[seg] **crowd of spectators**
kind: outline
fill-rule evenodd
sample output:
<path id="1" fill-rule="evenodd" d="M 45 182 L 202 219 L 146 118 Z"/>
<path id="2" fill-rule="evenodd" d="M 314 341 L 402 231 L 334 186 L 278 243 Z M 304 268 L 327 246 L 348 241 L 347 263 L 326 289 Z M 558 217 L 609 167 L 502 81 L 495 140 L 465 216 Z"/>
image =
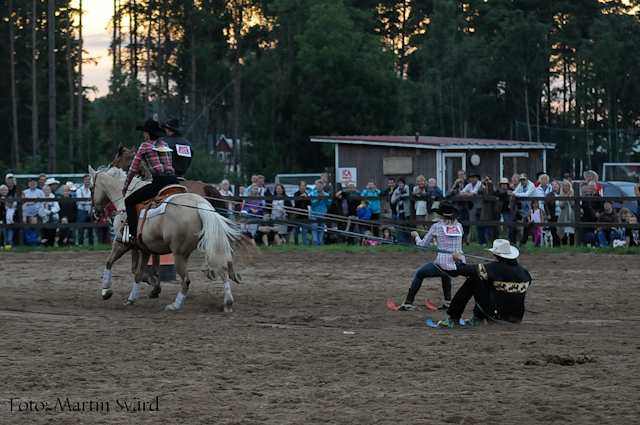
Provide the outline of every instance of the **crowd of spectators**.
<path id="1" fill-rule="evenodd" d="M 419 175 L 412 185 L 403 178 L 389 178 L 385 189 L 379 189 L 374 180 L 368 180 L 361 192 L 352 181 L 335 191 L 326 173 L 313 183 L 311 191 L 303 180 L 292 198 L 288 196 L 284 185 L 276 184 L 272 192 L 265 183 L 265 176 L 254 174 L 249 185 L 236 187 L 238 196 L 245 199 L 238 203 L 228 179 L 219 184 L 220 194 L 229 199 L 227 206 L 243 223 L 244 232 L 258 244 L 271 245 L 290 244 L 319 245 L 336 241 L 352 244 L 372 245 L 371 240 L 390 239 L 399 243 L 411 243 L 409 235 L 413 229 L 424 235 L 432 224 L 438 204 L 442 199 L 453 198 L 461 222 L 475 221 L 475 238 L 479 246 L 488 246 L 503 234 L 514 245 L 525 246 L 530 240 L 533 246 L 575 246 L 578 231 L 585 246 L 637 246 L 640 242 L 639 230 L 628 228 L 624 225 L 637 223 L 636 212 L 623 207 L 618 213 L 611 202 L 601 200 L 603 191 L 596 172 L 585 171 L 579 194 L 574 194 L 574 186 L 569 174 L 561 180 L 552 180 L 546 173 L 540 173 L 533 182 L 524 172 L 496 180 L 489 174 L 470 173 L 460 170 L 451 188 L 440 188 L 436 179 Z M 86 174 L 78 187 L 69 181 L 58 190 L 60 182 L 43 174 L 30 180 L 24 190 L 16 183 L 14 174 L 8 173 L 0 190 L 0 198 L 24 198 L 23 202 L 0 202 L 0 223 L 12 224 L 18 222 L 47 225 L 21 228 L 4 227 L 0 236 L 4 247 L 22 244 L 47 247 L 89 244 L 94 244 L 94 229 L 90 227 L 70 228 L 69 223 L 92 223 L 96 221 L 91 209 L 91 177 Z M 98 243 L 111 243 L 109 227 L 97 227 Z M 464 224 L 464 243 L 468 246 L 471 242 L 472 228 Z M 575 226 L 576 222 L 597 223 L 592 227 Z M 338 238 L 325 230 L 328 226 L 337 230 Z M 579 195 L 589 199 L 577 201 L 570 198 Z M 78 201 L 63 201 L 70 198 L 85 198 Z M 395 224 L 391 225 L 380 222 L 389 219 Z"/>
<path id="2" fill-rule="evenodd" d="M 293 198 L 287 197 L 284 186 L 277 184 L 273 195 L 265 185 L 263 176 L 253 176 L 251 184 L 241 194 L 252 197 L 277 196 L 270 201 L 252 198 L 244 201 L 240 209 L 249 218 L 260 219 L 264 211 L 271 210 L 270 219 L 281 224 L 277 226 L 279 239 L 288 244 L 292 233 L 295 246 L 301 243 L 319 245 L 326 243 L 330 235 L 325 231 L 326 225 L 338 229 L 338 238 L 330 237 L 348 244 L 355 244 L 358 237 L 361 244 L 371 244 L 368 240 L 381 240 L 382 229 L 397 243 L 410 243 L 409 233 L 416 228 L 422 236 L 428 231 L 435 217 L 434 212 L 441 200 L 452 197 L 461 222 L 475 221 L 475 239 L 480 247 L 491 245 L 496 238 L 505 237 L 515 246 L 573 246 L 576 242 L 576 232 L 580 232 L 584 245 L 596 247 L 617 246 L 634 246 L 638 244 L 638 229 L 625 229 L 625 223 L 637 222 L 636 213 L 623 208 L 618 214 L 610 201 L 602 201 L 602 186 L 595 171 L 585 172 L 579 195 L 574 193 L 573 181 L 568 174 L 561 180 L 553 180 L 545 173 L 539 173 L 533 181 L 524 172 L 495 180 L 490 174 L 481 175 L 460 170 L 451 188 L 440 188 L 436 179 L 419 175 L 413 184 L 408 184 L 404 178 L 388 178 L 386 189 L 379 189 L 374 180 L 368 180 L 361 192 L 352 181 L 334 192 L 326 173 L 315 183 L 315 188 L 310 191 L 303 180 Z M 262 233 L 256 236 L 257 224 L 247 226 L 247 230 L 257 243 L 273 244 L 272 238 L 265 243 Z M 471 242 L 472 228 L 464 225 L 464 240 L 467 247 Z M 575 226 L 576 222 L 599 223 L 594 228 Z M 398 224 L 384 227 L 384 219 L 390 219 Z M 589 197 L 582 201 L 567 199 L 575 196 Z M 307 237 L 309 232 L 312 236 L 310 243 Z"/>
<path id="3" fill-rule="evenodd" d="M 91 178 L 88 174 L 83 177 L 83 184 L 79 188 L 70 180 L 60 187 L 61 182 L 42 173 L 36 178 L 30 178 L 24 191 L 13 173 L 6 173 L 5 183 L 0 185 L 0 198 L 17 198 L 21 200 L 17 202 L 10 201 L 0 202 L 0 224 L 16 224 L 20 223 L 34 225 L 25 227 L 3 227 L 0 237 L 0 245 L 6 249 L 19 245 L 37 246 L 46 247 L 83 245 L 86 233 L 88 245 L 94 245 L 94 230 L 98 232 L 99 243 L 111 244 L 111 235 L 108 227 L 99 227 L 95 229 L 91 227 L 77 228 L 69 225 L 73 223 L 96 223 L 92 212 L 90 199 L 79 201 L 65 201 L 71 198 L 91 198 Z"/>

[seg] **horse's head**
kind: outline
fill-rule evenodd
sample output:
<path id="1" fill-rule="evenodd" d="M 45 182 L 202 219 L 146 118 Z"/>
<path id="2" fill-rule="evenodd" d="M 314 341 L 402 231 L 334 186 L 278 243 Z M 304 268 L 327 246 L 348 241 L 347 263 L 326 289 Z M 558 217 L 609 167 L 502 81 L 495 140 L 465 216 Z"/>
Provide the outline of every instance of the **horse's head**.
<path id="1" fill-rule="evenodd" d="M 130 149 L 126 148 L 121 144 L 118 145 L 118 151 L 110 165 L 114 167 L 119 168 L 125 171 L 128 171 L 135 156 L 136 153 L 135 146 Z"/>
<path id="2" fill-rule="evenodd" d="M 92 179 L 91 192 L 92 206 L 98 216 L 102 216 L 111 202 L 107 188 L 104 186 L 105 182 L 104 173 L 96 171 L 89 165 L 88 169 Z"/>

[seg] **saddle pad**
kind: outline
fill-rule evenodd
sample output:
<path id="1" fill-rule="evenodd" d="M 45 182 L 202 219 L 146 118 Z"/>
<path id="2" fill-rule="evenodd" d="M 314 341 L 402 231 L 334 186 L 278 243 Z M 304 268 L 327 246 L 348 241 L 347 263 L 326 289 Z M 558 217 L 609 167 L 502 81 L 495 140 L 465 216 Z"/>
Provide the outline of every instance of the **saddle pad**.
<path id="1" fill-rule="evenodd" d="M 170 200 L 176 197 L 185 194 L 183 193 L 179 193 L 170 196 L 163 200 L 161 204 L 157 207 L 149 209 L 146 216 L 148 219 L 155 216 L 163 214 L 165 212 L 167 204 Z M 144 216 L 144 209 L 140 211 L 139 217 L 141 220 Z"/>

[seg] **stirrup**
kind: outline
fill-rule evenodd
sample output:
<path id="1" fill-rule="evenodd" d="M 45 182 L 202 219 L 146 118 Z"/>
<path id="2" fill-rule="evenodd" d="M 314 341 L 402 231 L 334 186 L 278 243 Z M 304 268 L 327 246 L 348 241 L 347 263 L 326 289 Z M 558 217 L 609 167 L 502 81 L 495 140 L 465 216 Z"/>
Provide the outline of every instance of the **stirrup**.
<path id="1" fill-rule="evenodd" d="M 128 243 L 130 242 L 129 225 L 127 224 L 125 224 L 123 230 L 122 242 L 124 243 Z"/>

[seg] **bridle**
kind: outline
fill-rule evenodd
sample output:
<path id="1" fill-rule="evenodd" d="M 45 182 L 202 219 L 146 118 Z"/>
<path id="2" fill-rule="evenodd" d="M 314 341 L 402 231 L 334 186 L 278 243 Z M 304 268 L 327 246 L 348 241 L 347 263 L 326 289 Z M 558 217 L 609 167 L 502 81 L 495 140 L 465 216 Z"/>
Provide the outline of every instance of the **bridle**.
<path id="1" fill-rule="evenodd" d="M 94 190 L 97 179 L 100 173 L 96 172 L 92 185 L 90 186 L 91 198 L 91 205 L 94 217 L 97 220 L 103 217 L 112 222 L 113 217 L 108 217 L 106 214 L 106 209 L 101 211 L 98 215 L 98 210 L 95 205 L 94 198 Z M 113 201 L 110 203 L 115 205 L 115 201 Z M 116 211 L 115 217 L 116 213 L 121 213 L 121 211 Z M 123 198 L 118 198 L 117 201 Z"/>
<path id="2" fill-rule="evenodd" d="M 94 200 L 94 190 L 97 179 L 99 173 L 96 173 L 92 183 L 90 187 L 91 197 L 91 206 L 93 213 L 94 219 L 98 220 L 99 219 L 105 215 L 105 212 L 103 211 L 98 214 L 98 211 L 95 205 Z"/>

